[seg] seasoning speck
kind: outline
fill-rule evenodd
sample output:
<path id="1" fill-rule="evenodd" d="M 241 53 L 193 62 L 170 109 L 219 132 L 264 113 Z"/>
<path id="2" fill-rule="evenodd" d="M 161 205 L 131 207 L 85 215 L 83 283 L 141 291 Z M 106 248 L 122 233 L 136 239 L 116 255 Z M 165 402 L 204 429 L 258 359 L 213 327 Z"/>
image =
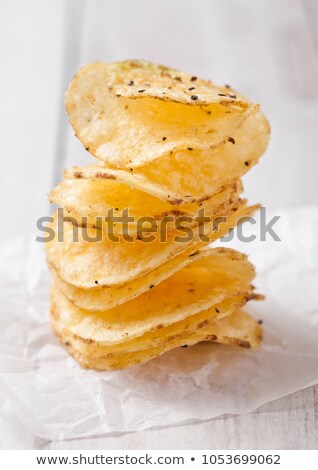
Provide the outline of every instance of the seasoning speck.
<path id="1" fill-rule="evenodd" d="M 188 88 L 189 91 L 191 91 L 195 89 L 195 87 L 192 87 Z"/>
<path id="2" fill-rule="evenodd" d="M 228 140 L 230 142 L 234 145 L 235 143 L 235 139 L 233 137 L 229 137 Z"/>
<path id="3" fill-rule="evenodd" d="M 197 251 L 193 252 L 193 253 L 188 256 L 191 257 L 195 256 L 199 254 L 199 251 Z"/>
<path id="4" fill-rule="evenodd" d="M 238 97 L 234 94 L 231 95 L 229 95 L 230 98 L 235 99 Z"/>
<path id="5" fill-rule="evenodd" d="M 261 318 L 259 321 L 258 319 L 258 324 L 261 325 L 263 324 L 263 320 Z"/>
<path id="6" fill-rule="evenodd" d="M 250 165 L 249 161 L 245 161 L 244 164 L 245 162 L 245 166 L 249 166 Z"/>
<path id="7" fill-rule="evenodd" d="M 180 76 L 176 76 L 175 78 L 174 76 L 174 79 L 180 82 L 182 82 L 182 80 Z"/>
<path id="8" fill-rule="evenodd" d="M 196 76 L 192 76 L 190 80 L 192 82 L 197 80 L 197 77 Z"/>
<path id="9" fill-rule="evenodd" d="M 97 285 L 98 284 L 98 280 L 95 280 L 95 284 Z"/>
<path id="10" fill-rule="evenodd" d="M 186 344 L 184 345 L 182 345 L 181 348 L 187 348 L 189 346 Z"/>
<path id="11" fill-rule="evenodd" d="M 191 99 L 193 100 L 197 100 L 198 98 L 198 96 L 196 95 L 191 95 Z"/>
<path id="12" fill-rule="evenodd" d="M 154 286 L 154 284 L 151 284 L 149 287 L 149 289 L 152 289 Z"/>
<path id="13" fill-rule="evenodd" d="M 192 147 L 188 147 L 188 150 L 191 151 L 194 149 Z"/>
<path id="14" fill-rule="evenodd" d="M 217 313 L 221 312 L 219 310 L 219 309 L 215 307 L 216 314 Z"/>
<path id="15" fill-rule="evenodd" d="M 140 90 L 137 91 L 140 93 L 142 93 L 146 90 L 144 89 Z"/>
<path id="16" fill-rule="evenodd" d="M 228 89 L 231 89 L 231 86 L 227 84 L 225 84 L 224 87 Z"/>
<path id="17" fill-rule="evenodd" d="M 133 79 L 132 81 L 131 79 L 128 83 L 128 86 L 132 86 L 134 83 Z"/>
<path id="18" fill-rule="evenodd" d="M 164 142 L 167 138 L 168 137 L 163 137 L 162 139 Z"/>

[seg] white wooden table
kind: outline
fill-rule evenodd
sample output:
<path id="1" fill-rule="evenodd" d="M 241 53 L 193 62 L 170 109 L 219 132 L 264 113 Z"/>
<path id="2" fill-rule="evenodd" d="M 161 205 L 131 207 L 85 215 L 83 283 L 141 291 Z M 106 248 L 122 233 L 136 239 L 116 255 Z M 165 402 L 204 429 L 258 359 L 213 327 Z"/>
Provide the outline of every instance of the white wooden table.
<path id="1" fill-rule="evenodd" d="M 318 38 L 316 26 L 318 19 L 318 2 L 314 0 L 197 0 L 161 0 L 157 2 L 118 0 L 28 0 L 1 0 L 0 39 L 3 50 L 0 59 L 3 86 L 0 90 L 0 128 L 5 131 L 1 137 L 2 167 L 0 174 L 0 210 L 5 223 L 0 233 L 1 240 L 19 233 L 31 234 L 34 230 L 34 221 L 49 211 L 46 194 L 60 175 L 63 167 L 88 161 L 87 155 L 72 135 L 63 109 L 63 93 L 70 78 L 80 65 L 95 60 L 111 61 L 131 57 L 144 58 L 182 68 L 213 79 L 217 83 L 229 83 L 256 101 L 260 101 L 272 124 L 272 143 L 265 159 L 246 179 L 245 188 L 250 199 L 271 207 L 308 203 L 318 204 L 317 177 L 318 170 L 317 145 L 318 113 Z M 318 387 L 312 387 L 266 405 L 249 415 L 224 417 L 203 423 L 172 428 L 139 432 L 118 436 L 50 443 L 34 438 L 14 418 L 0 417 L 0 448 L 93 449 L 139 449 L 208 448 L 265 449 L 318 448 Z"/>

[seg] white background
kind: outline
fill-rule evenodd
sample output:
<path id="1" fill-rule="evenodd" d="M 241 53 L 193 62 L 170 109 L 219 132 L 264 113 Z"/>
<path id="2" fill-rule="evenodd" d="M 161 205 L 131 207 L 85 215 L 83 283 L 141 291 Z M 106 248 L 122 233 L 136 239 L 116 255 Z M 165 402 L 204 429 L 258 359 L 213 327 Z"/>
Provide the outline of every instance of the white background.
<path id="1" fill-rule="evenodd" d="M 19 233 L 29 234 L 34 232 L 36 219 L 49 213 L 47 193 L 67 165 L 89 162 L 90 158 L 73 136 L 63 108 L 63 93 L 72 76 L 81 65 L 95 60 L 110 61 L 128 58 L 143 58 L 175 67 L 209 78 L 219 84 L 228 83 L 253 100 L 260 102 L 271 123 L 272 135 L 269 149 L 263 160 L 245 179 L 246 192 L 251 202 L 261 202 L 267 206 L 278 209 L 283 206 L 318 203 L 317 177 L 318 173 L 318 39 L 317 27 L 318 15 L 318 2 L 313 0 L 161 0 L 156 2 L 147 0 L 0 0 L 0 66 L 1 76 L 0 99 L 1 165 L 0 178 L 1 240 Z M 26 437 L 19 431 L 12 431 L 10 439 L 17 439 L 23 447 Z M 303 424 L 308 403 L 299 406 L 298 421 Z M 158 433 L 163 444 L 172 433 L 168 430 Z M 236 424 L 243 429 L 247 418 L 241 417 Z M 250 441 L 244 443 L 251 448 L 255 438 L 250 432 Z M 310 402 L 313 407 L 316 401 L 313 394 Z M 187 431 L 184 438 L 189 440 L 191 431 Z"/>

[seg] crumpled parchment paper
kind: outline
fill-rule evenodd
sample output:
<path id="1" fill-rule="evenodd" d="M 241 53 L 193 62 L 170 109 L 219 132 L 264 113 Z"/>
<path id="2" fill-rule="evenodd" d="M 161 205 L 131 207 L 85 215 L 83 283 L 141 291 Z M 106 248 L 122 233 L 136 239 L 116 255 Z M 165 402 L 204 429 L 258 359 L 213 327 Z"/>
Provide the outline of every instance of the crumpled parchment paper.
<path id="1" fill-rule="evenodd" d="M 236 414 L 250 412 L 262 404 L 318 382 L 318 207 L 303 207 L 275 212 L 282 217 L 274 227 L 282 241 L 259 241 L 259 225 L 246 225 L 245 234 L 255 233 L 258 239 L 251 243 L 236 242 L 224 245 L 234 247 L 250 254 L 250 258 L 257 268 L 258 275 L 255 283 L 259 292 L 266 294 L 266 301 L 250 303 L 248 309 L 256 318 L 264 321 L 265 338 L 261 347 L 255 350 L 247 350 L 210 344 L 202 344 L 186 349 L 178 349 L 146 364 L 125 371 L 103 372 L 82 370 L 57 342 L 48 324 L 49 293 L 50 277 L 44 260 L 43 244 L 20 238 L 13 239 L 0 246 L 0 391 L 2 408 L 9 404 L 30 432 L 50 440 L 71 439 L 117 432 L 125 432 L 209 419 L 225 413 Z"/>

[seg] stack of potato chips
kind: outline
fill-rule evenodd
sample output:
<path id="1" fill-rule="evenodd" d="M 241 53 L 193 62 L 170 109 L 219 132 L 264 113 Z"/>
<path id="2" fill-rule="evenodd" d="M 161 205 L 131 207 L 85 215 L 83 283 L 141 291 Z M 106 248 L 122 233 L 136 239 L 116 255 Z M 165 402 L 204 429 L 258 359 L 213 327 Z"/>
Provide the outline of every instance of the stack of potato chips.
<path id="1" fill-rule="evenodd" d="M 53 225 L 55 235 L 47 245 L 47 260 L 53 275 L 51 301 L 51 320 L 53 328 L 61 341 L 82 366 L 103 370 L 123 368 L 147 361 L 177 347 L 188 346 L 204 341 L 232 344 L 248 348 L 258 346 L 263 332 L 257 322 L 241 309 L 248 300 L 260 298 L 253 291 L 254 268 L 244 255 L 231 249 L 212 247 L 208 245 L 225 234 L 245 217 L 250 216 L 259 206 L 247 207 L 247 201 L 240 197 L 242 187 L 240 179 L 260 158 L 267 146 L 269 135 L 268 122 L 257 106 L 227 87 L 218 87 L 209 82 L 176 70 L 142 61 L 125 61 L 111 64 L 97 63 L 83 67 L 73 79 L 66 94 L 66 108 L 75 133 L 85 147 L 99 161 L 86 167 L 76 167 L 65 171 L 65 179 L 50 193 L 50 201 L 64 207 L 64 213 L 55 213 Z"/>

